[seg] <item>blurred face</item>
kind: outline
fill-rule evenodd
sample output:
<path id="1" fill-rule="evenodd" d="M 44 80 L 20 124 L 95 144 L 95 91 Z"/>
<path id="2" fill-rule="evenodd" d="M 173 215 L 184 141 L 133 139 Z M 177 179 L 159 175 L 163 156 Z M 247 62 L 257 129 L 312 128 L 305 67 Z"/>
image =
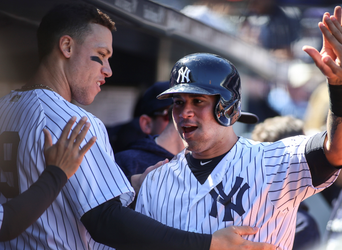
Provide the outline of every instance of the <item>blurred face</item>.
<path id="1" fill-rule="evenodd" d="M 158 135 L 162 133 L 168 124 L 169 122 L 168 108 L 166 108 L 162 111 L 155 112 L 151 118 L 152 119 L 151 124 L 152 122 L 151 133 L 149 134 L 154 135 Z"/>
<path id="2" fill-rule="evenodd" d="M 192 151 L 194 158 L 201 159 L 209 159 L 223 154 L 231 148 L 230 139 L 235 135 L 231 127 L 225 127 L 219 124 L 216 120 L 213 113 L 216 102 L 216 97 L 208 95 L 178 94 L 173 96 L 174 102 L 173 111 L 173 115 L 179 134 L 188 144 L 188 150 Z M 237 141 L 234 137 L 234 143 Z"/>
<path id="3" fill-rule="evenodd" d="M 86 105 L 92 103 L 95 97 L 101 90 L 100 86 L 105 83 L 105 78 L 110 77 L 112 74 L 108 59 L 112 56 L 112 32 L 107 28 L 98 24 L 90 24 L 91 28 L 91 32 L 86 36 L 84 41 L 82 44 L 75 42 L 70 60 L 68 79 L 72 94 L 72 98 L 81 104 Z"/>

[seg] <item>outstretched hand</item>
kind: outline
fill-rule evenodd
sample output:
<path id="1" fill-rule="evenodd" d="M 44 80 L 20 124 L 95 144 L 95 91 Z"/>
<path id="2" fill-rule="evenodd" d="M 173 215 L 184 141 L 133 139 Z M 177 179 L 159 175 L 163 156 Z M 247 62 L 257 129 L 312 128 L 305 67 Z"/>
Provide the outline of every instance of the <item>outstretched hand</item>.
<path id="1" fill-rule="evenodd" d="M 136 174 L 131 176 L 131 184 L 134 189 L 137 195 L 143 182 L 148 173 L 157 168 L 169 162 L 168 158 L 167 160 L 166 158 L 165 160 L 157 162 L 156 164 L 149 167 L 143 172 L 145 173 L 140 174 Z"/>
<path id="2" fill-rule="evenodd" d="M 323 46 L 320 52 L 319 52 L 314 48 L 310 46 L 304 46 L 303 49 L 314 61 L 316 65 L 322 72 L 327 78 L 330 84 L 335 85 L 342 85 L 342 66 L 341 62 L 342 58 L 342 25 L 341 27 L 342 20 L 341 7 L 337 6 L 334 11 L 334 15 L 332 16 L 328 13 L 324 13 L 322 21 L 318 25 L 323 35 Z"/>
<path id="3" fill-rule="evenodd" d="M 92 137 L 86 144 L 86 145 L 79 149 L 81 143 L 85 137 L 90 127 L 90 123 L 86 122 L 88 118 L 84 117 L 82 118 L 75 127 L 69 137 L 68 136 L 72 127 L 76 120 L 76 117 L 72 117 L 68 122 L 64 128 L 60 137 L 56 144 L 52 144 L 52 139 L 50 134 L 48 130 L 46 129 L 43 130 L 45 136 L 44 151 L 46 165 L 54 165 L 60 167 L 66 174 L 68 179 L 76 172 L 82 161 L 85 154 L 91 147 L 96 141 L 96 136 Z"/>
<path id="4" fill-rule="evenodd" d="M 248 241 L 241 237 L 241 235 L 252 235 L 256 233 L 259 229 L 248 226 L 232 226 L 225 228 L 221 229 L 213 233 L 212 238 L 211 247 L 210 245 L 210 250 L 221 250 L 225 249 L 234 250 L 275 250 L 276 248 L 275 246 L 267 243 L 256 242 Z"/>

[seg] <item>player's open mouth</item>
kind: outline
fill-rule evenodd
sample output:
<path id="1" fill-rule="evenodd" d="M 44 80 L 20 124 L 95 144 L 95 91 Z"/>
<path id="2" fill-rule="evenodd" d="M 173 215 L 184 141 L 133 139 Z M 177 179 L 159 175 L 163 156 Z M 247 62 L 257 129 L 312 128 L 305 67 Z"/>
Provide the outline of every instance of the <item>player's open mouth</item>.
<path id="1" fill-rule="evenodd" d="M 183 126 L 182 128 L 184 133 L 190 133 L 197 129 L 197 126 Z"/>
<path id="2" fill-rule="evenodd" d="M 98 81 L 97 84 L 100 88 L 101 85 L 101 82 Z"/>

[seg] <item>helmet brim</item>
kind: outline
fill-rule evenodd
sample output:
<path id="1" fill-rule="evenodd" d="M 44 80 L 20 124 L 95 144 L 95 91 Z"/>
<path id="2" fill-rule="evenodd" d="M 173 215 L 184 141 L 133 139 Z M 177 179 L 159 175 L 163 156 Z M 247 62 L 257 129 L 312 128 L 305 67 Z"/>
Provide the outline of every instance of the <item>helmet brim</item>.
<path id="1" fill-rule="evenodd" d="M 192 94 L 211 95 L 218 95 L 221 93 L 216 93 L 210 92 L 204 89 L 205 88 L 198 87 L 194 85 L 184 84 L 180 84 L 175 86 L 174 86 L 158 95 L 157 98 L 161 100 L 163 99 L 172 98 L 174 94 Z M 238 119 L 237 121 L 243 123 L 250 124 L 254 124 L 258 122 L 259 120 L 258 116 L 252 113 L 248 112 L 241 111 L 241 115 Z"/>
<path id="2" fill-rule="evenodd" d="M 241 111 L 241 115 L 237 121 L 243 123 L 250 124 L 254 124 L 258 122 L 259 120 L 258 116 L 252 113 L 248 112 Z"/>
<path id="3" fill-rule="evenodd" d="M 217 95 L 220 93 L 216 93 L 210 92 L 208 91 L 203 88 L 193 85 L 187 84 L 179 84 L 172 87 L 158 95 L 157 98 L 161 100 L 163 99 L 172 98 L 174 94 L 192 94 L 211 95 Z"/>

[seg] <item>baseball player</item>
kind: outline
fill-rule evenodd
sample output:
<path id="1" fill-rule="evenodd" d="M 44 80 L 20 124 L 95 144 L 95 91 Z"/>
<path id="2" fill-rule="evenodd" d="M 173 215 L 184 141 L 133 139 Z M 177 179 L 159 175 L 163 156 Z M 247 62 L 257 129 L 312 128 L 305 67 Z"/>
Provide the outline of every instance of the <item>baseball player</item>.
<path id="1" fill-rule="evenodd" d="M 15 238 L 40 217 L 40 216 L 47 208 L 57 196 L 67 181 L 77 170 L 82 160 L 84 155 L 95 142 L 96 137 L 93 137 L 82 149 L 78 149 L 80 144 L 84 138 L 89 128 L 89 123 L 86 124 L 86 119 L 81 120 L 74 129 L 69 138 L 67 138 L 71 128 L 76 120 L 74 116 L 67 124 L 63 130 L 61 137 L 56 144 L 52 145 L 51 136 L 47 130 L 43 130 L 45 134 L 44 153 L 47 166 L 36 182 L 23 193 L 11 200 L 0 206 L 0 241 L 7 241 Z M 83 132 L 79 133 L 81 129 L 81 127 Z M 4 214 L 6 215 L 4 219 Z"/>
<path id="2" fill-rule="evenodd" d="M 91 126 L 80 147 L 84 147 L 94 135 L 98 139 L 85 155 L 78 171 L 70 178 L 57 197 L 36 222 L 15 239 L 0 243 L 0 249 L 61 249 L 65 250 L 84 249 L 109 249 L 113 247 L 121 249 L 211 249 L 231 249 L 231 245 L 259 249 L 275 249 L 272 245 L 265 243 L 255 243 L 244 240 L 239 234 L 253 234 L 257 231 L 251 227 L 228 228 L 212 235 L 191 233 L 168 227 L 152 219 L 126 207 L 134 199 L 134 191 L 131 185 L 115 162 L 104 124 L 97 118 L 83 109 L 71 103 L 72 99 L 84 105 L 90 104 L 105 82 L 105 78 L 110 77 L 112 73 L 108 60 L 112 55 L 112 31 L 115 27 L 109 17 L 91 5 L 83 4 L 71 4 L 57 6 L 44 16 L 37 33 L 40 62 L 36 74 L 21 89 L 15 90 L 0 99 L 0 145 L 9 150 L 8 154 L 0 156 L 2 158 L 10 159 L 1 164 L 0 179 L 1 204 L 27 190 L 38 178 L 45 169 L 44 148 L 44 128 L 51 133 L 52 141 L 56 142 L 66 123 L 73 115 L 78 119 L 86 116 Z"/>
<path id="3" fill-rule="evenodd" d="M 159 95 L 158 98 L 174 98 L 173 117 L 180 135 L 187 142 L 188 147 L 176 156 L 168 163 L 148 174 L 142 185 L 137 199 L 136 210 L 172 227 L 193 232 L 212 233 L 222 228 L 238 225 L 247 225 L 260 228 L 257 234 L 245 237 L 253 241 L 266 242 L 276 245 L 279 249 L 288 250 L 292 249 L 295 230 L 297 209 L 302 201 L 329 186 L 336 178 L 339 172 L 337 167 L 342 165 L 341 153 L 342 127 L 342 107 L 339 103 L 340 93 L 330 95 L 332 106 L 329 114 L 328 131 L 310 137 L 300 136 L 292 137 L 272 143 L 260 143 L 237 136 L 234 132 L 232 126 L 241 115 L 240 77 L 236 69 L 228 60 L 213 54 L 199 53 L 186 56 L 176 62 L 171 72 L 170 88 Z M 330 86 L 342 92 L 342 85 L 339 85 L 342 77 L 331 71 L 326 74 Z M 326 44 L 333 40 L 333 36 L 327 36 L 328 30 L 323 26 L 322 31 L 327 38 Z M 332 24 L 329 18 L 328 27 L 332 31 Z M 342 47 L 339 42 L 332 45 Z M 342 53 L 337 57 L 342 58 Z M 340 73 L 342 69 L 338 67 Z"/>

